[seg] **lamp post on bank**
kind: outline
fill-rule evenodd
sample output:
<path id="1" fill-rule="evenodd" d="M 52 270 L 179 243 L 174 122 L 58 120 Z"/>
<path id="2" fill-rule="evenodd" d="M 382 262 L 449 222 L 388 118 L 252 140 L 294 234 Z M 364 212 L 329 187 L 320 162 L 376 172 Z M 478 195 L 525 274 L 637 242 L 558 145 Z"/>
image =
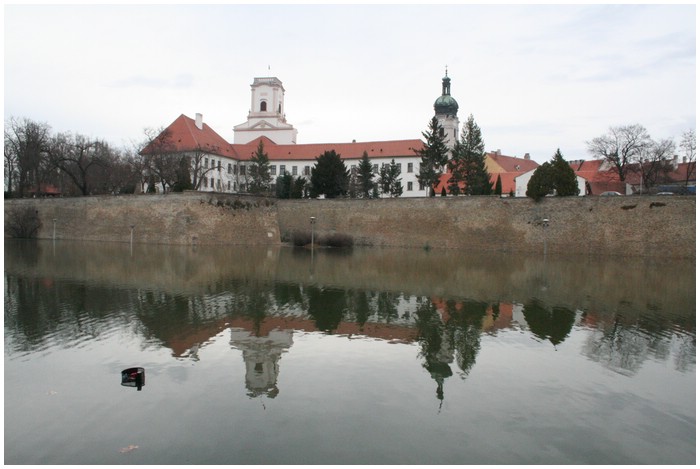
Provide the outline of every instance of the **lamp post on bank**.
<path id="1" fill-rule="evenodd" d="M 133 234 L 135 226 L 134 224 L 130 225 L 130 254 L 133 255 Z"/>
<path id="2" fill-rule="evenodd" d="M 547 251 L 547 228 L 549 223 L 549 219 L 547 218 L 543 218 L 542 220 L 542 224 L 544 228 L 544 254 L 546 257 Z"/>
<path id="3" fill-rule="evenodd" d="M 310 217 L 311 231 L 311 245 L 313 251 L 314 243 L 314 227 L 316 219 L 316 217 L 312 216 Z"/>

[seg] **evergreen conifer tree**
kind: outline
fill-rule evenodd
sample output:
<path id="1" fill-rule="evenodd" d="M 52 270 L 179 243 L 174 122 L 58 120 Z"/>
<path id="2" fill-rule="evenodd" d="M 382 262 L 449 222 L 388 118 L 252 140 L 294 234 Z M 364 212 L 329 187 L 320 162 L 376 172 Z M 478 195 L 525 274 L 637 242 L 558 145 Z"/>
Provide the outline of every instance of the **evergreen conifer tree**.
<path id="1" fill-rule="evenodd" d="M 551 162 L 552 168 L 552 176 L 554 180 L 554 186 L 557 196 L 575 196 L 579 194 L 580 190 L 578 187 L 577 178 L 573 169 L 564 159 L 559 148 L 557 150 Z"/>
<path id="2" fill-rule="evenodd" d="M 491 193 L 491 185 L 485 162 L 484 144 L 480 128 L 476 123 L 474 117 L 470 114 L 462 129 L 459 142 L 455 144 L 452 153 L 452 158 L 449 164 L 451 175 L 448 185 L 452 194 L 456 194 L 461 186 L 464 193 L 468 195 L 487 195 Z"/>
<path id="3" fill-rule="evenodd" d="M 500 174 L 499 173 L 495 186 L 494 193 L 499 196 L 502 195 L 502 183 Z"/>
<path id="4" fill-rule="evenodd" d="M 536 169 L 528 182 L 527 187 L 526 196 L 532 198 L 537 201 L 549 194 L 554 190 L 554 185 L 552 175 L 552 166 L 550 162 L 545 162 Z"/>
<path id="5" fill-rule="evenodd" d="M 428 131 L 422 133 L 425 140 L 425 144 L 421 149 L 415 150 L 416 155 L 421 157 L 420 169 L 417 178 L 420 184 L 430 189 L 430 196 L 434 196 L 434 190 L 440 180 L 442 173 L 442 168 L 448 163 L 448 149 L 444 139 L 447 138 L 440 133 L 441 128 L 436 117 L 433 117 L 429 123 Z"/>
<path id="6" fill-rule="evenodd" d="M 249 192 L 256 194 L 268 191 L 270 178 L 270 166 L 268 154 L 264 150 L 264 145 L 261 139 L 255 153 L 251 158 L 251 164 L 249 168 L 249 172 L 251 179 L 249 186 Z"/>
<path id="7" fill-rule="evenodd" d="M 325 152 L 316 158 L 316 163 L 311 171 L 311 197 L 317 197 L 323 194 L 327 198 L 334 198 L 345 195 L 347 193 L 350 175 L 344 163 L 335 150 L 325 151 Z"/>
<path id="8" fill-rule="evenodd" d="M 373 189 L 375 185 L 374 178 L 373 166 L 366 151 L 365 151 L 358 166 L 358 171 L 357 175 L 358 179 L 358 196 L 364 198 L 371 198 Z"/>
<path id="9" fill-rule="evenodd" d="M 402 194 L 403 190 L 401 186 L 400 171 L 398 164 L 396 164 L 394 159 L 392 159 L 391 163 L 383 165 L 380 171 L 380 184 L 382 193 L 388 194 L 392 197 L 398 197 Z"/>

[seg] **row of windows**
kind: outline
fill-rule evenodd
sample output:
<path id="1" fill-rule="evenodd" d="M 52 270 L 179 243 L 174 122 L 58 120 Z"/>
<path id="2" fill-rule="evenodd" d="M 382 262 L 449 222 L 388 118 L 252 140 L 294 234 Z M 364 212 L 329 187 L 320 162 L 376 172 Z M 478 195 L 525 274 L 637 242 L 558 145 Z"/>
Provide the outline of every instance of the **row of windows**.
<path id="1" fill-rule="evenodd" d="M 413 173 L 413 163 L 408 162 L 410 163 L 407 163 L 407 172 L 409 173 Z M 373 173 L 375 174 L 379 174 L 379 165 L 374 163 L 373 168 Z M 351 164 L 351 171 L 354 175 L 357 171 L 357 165 L 353 164 L 352 166 Z M 403 172 L 402 171 L 402 163 L 395 163 L 398 168 L 399 173 Z M 390 163 L 382 163 L 382 167 L 390 165 Z"/>
<path id="2" fill-rule="evenodd" d="M 246 165 L 233 165 L 228 162 L 227 173 L 235 175 L 246 175 Z M 213 159 L 205 158 L 203 168 L 208 168 L 221 170 L 221 161 L 216 161 Z M 277 175 L 277 165 L 270 165 L 270 172 L 273 176 Z M 306 165 L 303 169 L 303 175 L 308 176 L 310 175 L 310 166 Z M 286 165 L 279 165 L 279 171 L 280 175 L 286 174 Z M 409 162 L 407 165 L 407 173 L 413 173 L 413 163 Z M 298 175 L 298 166 L 293 165 L 291 175 L 295 176 Z M 373 172 L 378 175 L 379 172 L 379 164 L 373 164 Z M 357 165 L 353 164 L 351 167 L 351 172 L 356 173 L 357 169 Z M 402 163 L 396 163 L 400 174 L 402 171 Z M 382 167 L 389 164 L 390 163 L 382 163 Z"/>
<path id="3" fill-rule="evenodd" d="M 270 172 L 271 176 L 277 176 L 277 165 L 270 165 Z M 299 175 L 298 170 L 298 166 L 294 165 L 291 168 L 291 176 L 295 176 Z M 282 175 L 287 174 L 286 165 L 279 165 L 279 174 Z M 311 170 L 310 166 L 304 166 L 303 170 L 302 175 L 306 176 L 310 176 L 310 170 Z"/>
<path id="4" fill-rule="evenodd" d="M 222 182 L 220 179 L 208 178 L 202 178 L 202 188 L 206 189 L 211 188 L 219 191 L 223 191 Z M 231 190 L 236 191 L 240 190 L 245 192 L 246 188 L 246 184 L 244 183 L 239 184 L 235 182 L 228 181 L 226 185 L 226 190 L 231 191 Z"/>

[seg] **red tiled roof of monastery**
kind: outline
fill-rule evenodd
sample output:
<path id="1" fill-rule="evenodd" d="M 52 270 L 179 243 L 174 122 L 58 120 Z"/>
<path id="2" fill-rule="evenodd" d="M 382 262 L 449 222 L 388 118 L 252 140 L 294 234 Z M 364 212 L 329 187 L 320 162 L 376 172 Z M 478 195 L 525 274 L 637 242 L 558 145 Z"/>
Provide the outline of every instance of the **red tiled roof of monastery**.
<path id="1" fill-rule="evenodd" d="M 196 126 L 196 121 L 182 114 L 162 132 L 157 139 L 150 143 L 142 150 L 142 154 L 147 154 L 155 150 L 158 144 L 156 141 L 163 136 L 163 145 L 167 146 L 168 151 L 175 152 L 198 151 L 202 151 L 213 154 L 234 158 L 236 155 L 230 143 L 227 142 L 204 122 L 201 129 Z"/>
<path id="2" fill-rule="evenodd" d="M 415 150 L 421 148 L 425 145 L 421 139 L 368 142 L 300 144 L 286 144 L 278 145 L 265 137 L 260 137 L 246 144 L 233 144 L 234 149 L 241 159 L 248 161 L 257 149 L 259 141 L 263 141 L 264 150 L 270 160 L 307 160 L 314 159 L 327 151 L 334 150 L 343 159 L 361 159 L 365 150 L 369 157 L 384 157 L 389 158 L 407 156 L 415 156 Z"/>

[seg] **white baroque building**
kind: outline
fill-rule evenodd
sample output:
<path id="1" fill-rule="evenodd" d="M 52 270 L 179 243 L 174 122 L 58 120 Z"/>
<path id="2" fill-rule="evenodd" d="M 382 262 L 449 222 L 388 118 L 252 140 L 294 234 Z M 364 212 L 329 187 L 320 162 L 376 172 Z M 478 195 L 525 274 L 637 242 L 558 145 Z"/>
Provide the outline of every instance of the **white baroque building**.
<path id="1" fill-rule="evenodd" d="M 195 190 L 231 193 L 244 193 L 248 190 L 250 161 L 261 141 L 270 161 L 271 186 L 279 175 L 288 174 L 295 178 L 304 177 L 308 180 L 317 157 L 328 151 L 334 150 L 352 173 L 358 165 L 366 151 L 377 175 L 382 166 L 393 161 L 400 166 L 403 197 L 426 197 L 429 191 L 418 182 L 420 159 L 415 153 L 425 145 L 420 138 L 413 139 L 364 142 L 347 142 L 316 144 L 297 144 L 297 130 L 286 121 L 284 98 L 285 90 L 278 77 L 255 77 L 251 86 L 251 102 L 246 122 L 233 126 L 234 142 L 229 143 L 204 122 L 202 114 L 197 113 L 193 119 L 182 114 L 140 152 L 144 156 L 161 154 L 189 156 L 192 166 L 192 181 Z M 446 74 L 442 81 L 442 92 L 434 104 L 434 110 L 449 149 L 457 141 L 459 134 L 458 103 L 450 94 L 450 79 Z M 515 182 L 511 167 L 518 167 L 518 174 L 538 166 L 527 154 L 523 159 L 501 155 L 500 150 L 487 154 L 487 166 L 494 184 L 498 173 L 507 173 L 508 181 L 502 181 L 505 194 Z M 159 175 L 152 171 L 143 185 L 144 192 L 150 184 L 159 192 L 163 190 L 163 184 L 158 183 Z M 443 180 L 437 189 L 445 185 L 449 175 L 443 175 Z"/>

